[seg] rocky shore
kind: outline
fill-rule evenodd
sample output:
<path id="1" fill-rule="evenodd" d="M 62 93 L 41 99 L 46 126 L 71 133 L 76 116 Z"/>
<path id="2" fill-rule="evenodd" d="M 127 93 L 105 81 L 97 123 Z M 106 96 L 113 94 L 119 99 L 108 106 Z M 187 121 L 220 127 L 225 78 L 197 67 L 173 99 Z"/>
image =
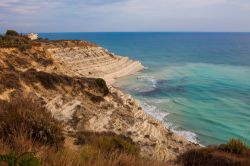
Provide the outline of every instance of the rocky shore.
<path id="1" fill-rule="evenodd" d="M 139 144 L 142 150 L 142 155 L 146 157 L 153 158 L 159 160 L 173 160 L 179 154 L 195 146 L 184 139 L 175 135 L 165 127 L 163 123 L 158 121 L 145 113 L 137 102 L 130 96 L 111 86 L 109 86 L 111 95 L 107 96 L 103 102 L 98 107 L 94 106 L 91 106 L 96 108 L 89 113 L 88 122 L 84 124 L 84 128 L 93 131 L 99 132 L 106 131 L 110 131 L 131 137 L 135 142 Z M 98 46 L 91 46 L 91 47 L 51 48 L 47 50 L 51 53 L 51 56 L 64 66 L 64 73 L 74 76 L 99 77 L 104 78 L 109 85 L 114 82 L 116 78 L 133 74 L 141 70 L 144 68 L 140 62 L 131 60 L 127 57 L 117 56 L 110 53 L 105 49 Z M 64 104 L 62 111 L 68 110 L 73 115 L 76 107 L 84 103 L 76 100 Z M 60 98 L 48 103 L 48 106 L 55 105 L 62 102 Z M 50 109 L 54 111 L 59 109 Z M 81 130 L 80 126 L 77 130 Z"/>
<path id="2" fill-rule="evenodd" d="M 163 161 L 168 161 L 175 160 L 177 156 L 197 146 L 175 135 L 169 130 L 165 126 L 162 122 L 158 121 L 145 113 L 137 102 L 129 95 L 122 92 L 111 85 L 116 78 L 129 75 L 142 70 L 143 66 L 140 62 L 131 60 L 126 57 L 117 56 L 110 53 L 106 50 L 94 44 L 82 41 L 47 41 L 36 45 L 24 52 L 21 52 L 15 48 L 7 49 L 0 49 L 0 68 L 3 74 L 7 75 L 11 73 L 15 75 L 19 74 L 16 81 L 14 81 L 15 85 L 9 85 L 4 87 L 0 87 L 0 100 L 7 100 L 20 94 L 30 96 L 44 104 L 54 117 L 63 123 L 69 140 L 74 140 L 76 134 L 82 131 L 107 132 L 112 132 L 130 137 L 134 142 L 140 146 L 142 156 L 148 158 Z M 93 78 L 104 78 L 108 84 L 109 93 L 106 94 L 96 83 Z M 75 146 L 73 141 L 69 141 L 68 146 Z M 4 86 L 6 76 L 2 75 L 2 81 Z M 14 66 L 15 70 L 10 69 Z"/>

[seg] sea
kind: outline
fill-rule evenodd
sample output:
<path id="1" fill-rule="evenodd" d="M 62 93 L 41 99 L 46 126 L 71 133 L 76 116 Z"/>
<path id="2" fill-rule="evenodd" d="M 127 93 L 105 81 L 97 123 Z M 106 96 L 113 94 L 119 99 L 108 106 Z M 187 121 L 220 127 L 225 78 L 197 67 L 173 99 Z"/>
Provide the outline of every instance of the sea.
<path id="1" fill-rule="evenodd" d="M 53 40 L 64 39 L 81 40 L 85 40 L 96 43 L 101 46 L 116 54 L 130 57 L 131 59 L 138 60 L 145 66 L 145 70 L 134 75 L 118 79 L 114 86 L 118 87 L 130 94 L 139 101 L 143 109 L 149 114 L 159 120 L 163 121 L 168 128 L 178 135 L 184 136 L 190 141 L 204 145 L 212 145 L 224 143 L 233 138 L 237 138 L 243 140 L 246 144 L 250 145 L 250 33 L 201 33 L 169 32 L 146 32 L 86 33 L 39 33 L 39 36 Z"/>

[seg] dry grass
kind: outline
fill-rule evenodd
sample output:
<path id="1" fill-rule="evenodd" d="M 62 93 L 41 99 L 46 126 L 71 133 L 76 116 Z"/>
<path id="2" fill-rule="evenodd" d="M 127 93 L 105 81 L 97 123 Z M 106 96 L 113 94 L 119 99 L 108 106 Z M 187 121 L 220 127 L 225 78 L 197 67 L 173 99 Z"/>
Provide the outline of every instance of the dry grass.
<path id="1" fill-rule="evenodd" d="M 79 93 L 79 92 L 83 92 L 90 97 L 93 102 L 98 102 L 103 100 L 103 96 L 108 94 L 108 88 L 104 80 L 102 81 L 101 85 L 96 83 L 96 80 L 100 80 L 101 79 L 78 77 L 69 77 L 69 76 L 52 73 L 42 72 L 44 71 L 38 71 L 32 68 L 25 71 L 19 71 L 15 69 L 12 65 L 8 63 L 10 68 L 0 71 L 0 92 L 2 92 L 7 89 L 21 89 L 20 81 L 24 81 L 27 85 L 35 87 L 35 83 L 39 83 L 46 89 L 54 89 L 54 90 L 58 87 L 70 86 L 72 89 L 72 91 Z"/>
<path id="2" fill-rule="evenodd" d="M 60 126 L 60 123 L 55 120 L 51 115 L 42 105 L 42 103 L 35 102 L 34 99 L 28 98 L 19 98 L 8 102 L 4 101 L 0 101 L 0 109 L 1 107 L 0 114 L 0 137 L 5 141 L 10 143 L 8 144 L 15 146 L 15 142 L 13 142 L 14 138 L 25 134 L 33 140 L 45 144 L 58 147 L 62 144 L 64 139 L 63 134 L 62 126 Z"/>
<path id="3" fill-rule="evenodd" d="M 0 141 L 0 154 L 9 154 L 14 152 L 17 156 L 26 152 L 34 152 L 37 157 L 41 163 L 41 165 L 48 166 L 168 166 L 168 164 L 166 163 L 149 160 L 133 155 L 123 152 L 114 150 L 108 151 L 110 152 L 105 152 L 98 148 L 88 144 L 82 146 L 78 149 L 72 149 L 65 147 L 61 147 L 60 149 L 56 149 L 46 145 L 33 141 L 29 138 L 25 136 L 19 136 L 15 137 L 13 141 L 14 141 L 16 145 L 15 147 L 11 146 L 6 142 Z"/>
<path id="4" fill-rule="evenodd" d="M 64 146 L 64 138 L 61 125 L 57 122 L 43 106 L 43 104 L 38 98 L 37 100 L 30 98 L 12 98 L 10 102 L 2 101 L 0 103 L 0 155 L 4 155 L 17 157 L 27 152 L 32 152 L 42 165 L 47 166 L 118 166 L 166 166 L 166 163 L 163 163 L 145 159 L 139 156 L 139 147 L 133 143 L 131 139 L 123 136 L 119 136 L 112 133 L 98 133 L 86 132 L 78 133 L 77 137 L 78 149 L 73 149 Z M 4 163 L 0 161 L 0 165 L 4 165 Z M 34 166 L 36 165 L 29 164 L 28 166 Z"/>
<path id="5" fill-rule="evenodd" d="M 213 147 L 208 147 L 199 149 L 191 150 L 187 152 L 179 157 L 179 161 L 183 163 L 184 166 L 250 166 L 250 149 L 247 148 L 244 143 L 239 140 L 233 139 L 226 144 Z"/>
<path id="6" fill-rule="evenodd" d="M 129 137 L 126 137 L 122 135 L 116 135 L 115 133 L 109 132 L 98 133 L 88 132 L 80 132 L 82 133 L 77 133 L 77 138 L 76 143 L 82 145 L 86 144 L 89 145 L 94 148 L 99 149 L 106 153 L 111 151 L 115 151 L 124 153 L 135 156 L 139 156 L 140 149 L 139 148 Z"/>
<path id="7" fill-rule="evenodd" d="M 161 162 L 154 161 L 145 159 L 124 153 L 119 152 L 115 151 L 110 151 L 109 153 L 105 153 L 88 145 L 86 145 L 77 150 L 73 150 L 66 148 L 64 148 L 58 151 L 56 151 L 52 149 L 47 149 L 40 154 L 39 158 L 43 164 L 43 165 L 50 166 L 58 166 L 56 165 L 65 166 L 168 166 L 168 164 Z"/>
<path id="8" fill-rule="evenodd" d="M 37 51 L 37 53 L 33 53 L 32 55 L 32 59 L 41 65 L 45 67 L 46 67 L 53 64 L 53 60 L 52 59 L 47 57 L 45 52 L 43 51 Z M 36 45 L 38 44 L 34 44 L 32 45 Z"/>
<path id="9" fill-rule="evenodd" d="M 169 164 L 161 162 L 145 159 L 138 156 L 133 155 L 123 152 L 114 150 L 107 152 L 105 152 L 98 148 L 91 145 L 84 145 L 77 149 L 72 149 L 65 147 L 61 147 L 60 149 L 56 149 L 46 145 L 33 141 L 29 138 L 25 136 L 19 136 L 15 137 L 13 141 L 14 141 L 16 145 L 15 147 L 11 146 L 6 142 L 0 141 L 0 154 L 16 154 L 17 156 L 26 152 L 34 152 L 35 156 L 40 160 L 41 165 L 48 166 L 168 166 Z M 28 166 L 33 166 L 32 164 Z M 173 166 L 172 164 L 169 166 Z M 0 164 L 1 166 L 1 161 Z"/>
<path id="10" fill-rule="evenodd" d="M 33 84 L 39 82 L 43 85 L 44 88 L 49 89 L 55 89 L 56 87 L 56 85 L 61 85 L 59 84 L 66 85 L 72 85 L 72 83 L 73 79 L 70 77 L 56 74 L 52 73 L 48 73 L 41 71 L 37 71 L 34 69 L 30 69 L 22 73 L 21 74 L 22 79 L 27 83 L 32 85 Z"/>
<path id="11" fill-rule="evenodd" d="M 0 71 L 0 89 L 3 89 L 1 90 L 0 91 L 0 92 L 4 90 L 5 89 L 19 89 L 21 85 L 20 86 L 19 75 L 15 72 L 11 71 L 3 72 Z"/>

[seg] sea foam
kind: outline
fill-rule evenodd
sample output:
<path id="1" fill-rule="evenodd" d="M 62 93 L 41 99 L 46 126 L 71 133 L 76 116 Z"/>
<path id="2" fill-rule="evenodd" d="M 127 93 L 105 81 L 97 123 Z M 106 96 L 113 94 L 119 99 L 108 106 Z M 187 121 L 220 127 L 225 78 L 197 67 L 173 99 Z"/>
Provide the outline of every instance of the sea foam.
<path id="1" fill-rule="evenodd" d="M 167 117 L 170 113 L 162 111 L 155 106 L 151 105 L 144 101 L 140 101 L 140 104 L 144 111 L 156 119 L 160 121 L 164 122 L 164 123 L 168 129 L 169 129 L 174 133 L 179 136 L 186 138 L 189 141 L 193 143 L 197 143 L 198 144 L 199 142 L 196 134 L 190 131 L 183 130 L 179 129 L 179 127 L 178 126 L 173 124 L 168 121 L 167 122 Z"/>

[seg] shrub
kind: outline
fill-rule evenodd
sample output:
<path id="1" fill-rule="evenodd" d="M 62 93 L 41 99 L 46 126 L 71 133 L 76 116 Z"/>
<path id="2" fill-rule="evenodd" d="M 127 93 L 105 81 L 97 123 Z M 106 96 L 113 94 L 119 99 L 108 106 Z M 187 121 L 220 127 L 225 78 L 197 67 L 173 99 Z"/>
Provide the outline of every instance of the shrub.
<path id="1" fill-rule="evenodd" d="M 18 50 L 21 52 L 25 52 L 26 50 L 31 49 L 32 46 L 29 44 L 24 44 L 19 46 L 18 45 Z"/>
<path id="2" fill-rule="evenodd" d="M 247 148 L 246 144 L 240 140 L 238 139 L 231 139 L 225 146 L 226 149 L 224 150 L 227 150 L 232 153 L 238 154 L 242 154 Z"/>
<path id="3" fill-rule="evenodd" d="M 21 84 L 20 86 L 19 75 L 17 73 L 13 72 L 10 71 L 10 72 L 1 73 L 0 78 L 0 85 L 3 86 L 3 89 L 9 88 L 10 89 L 16 89 L 20 88 Z"/>
<path id="4" fill-rule="evenodd" d="M 7 32 L 5 36 L 1 37 L 0 38 L 0 47 L 7 48 L 16 47 L 14 48 L 19 48 L 21 50 L 25 49 L 24 48 L 24 46 L 26 50 L 27 49 L 31 48 L 31 40 L 28 38 L 24 36 L 18 35 L 19 34 L 15 35 L 13 34 L 15 33 L 9 32 L 11 33 Z M 10 35 L 7 35 L 8 34 Z"/>
<path id="5" fill-rule="evenodd" d="M 91 101 L 95 103 L 98 103 L 105 100 L 104 99 L 102 96 L 97 96 L 93 94 L 86 91 L 86 95 L 88 95 L 89 96 Z"/>
<path id="6" fill-rule="evenodd" d="M 34 141 L 38 142 L 52 146 L 58 147 L 62 145 L 64 140 L 63 131 L 61 126 L 59 122 L 55 120 L 47 110 L 43 107 L 41 103 L 36 102 L 30 98 L 23 98 L 19 97 L 18 99 L 13 99 L 9 102 L 3 101 L 0 102 L 0 109 L 1 107 L 0 116 L 0 137 L 4 140 L 15 146 L 14 142 L 14 138 L 20 135 L 26 135 Z"/>
<path id="7" fill-rule="evenodd" d="M 205 147 L 203 148 L 190 150 L 186 152 L 178 157 L 179 162 L 185 166 L 191 166 L 189 165 L 196 166 L 249 166 L 250 164 L 250 151 L 241 140 L 231 139 L 226 145 L 222 145 L 210 147 Z"/>
<path id="8" fill-rule="evenodd" d="M 19 36 L 19 34 L 14 30 L 7 30 L 5 34 L 5 35 L 14 36 Z"/>
<path id="9" fill-rule="evenodd" d="M 39 161 L 33 153 L 25 153 L 18 156 L 17 156 L 14 154 L 0 155 L 0 162 L 2 162 L 6 163 L 10 166 L 40 166 L 40 162 Z"/>
<path id="10" fill-rule="evenodd" d="M 137 156 L 139 155 L 139 149 L 136 145 L 132 143 L 132 141 L 130 142 L 122 137 L 115 135 L 113 136 L 103 136 L 99 137 L 95 140 L 95 144 L 101 149 L 108 152 L 111 151 L 117 150 L 121 152 L 125 152 L 125 153 Z"/>
<path id="11" fill-rule="evenodd" d="M 109 94 L 109 90 L 106 83 L 104 79 L 100 78 L 99 78 L 95 79 L 95 81 L 96 85 L 100 88 L 104 95 L 105 96 Z"/>
<path id="12" fill-rule="evenodd" d="M 113 151 L 117 151 L 125 153 L 136 156 L 138 156 L 140 151 L 138 146 L 134 144 L 134 142 L 129 138 L 122 135 L 116 135 L 115 133 L 109 132 L 98 133 L 88 132 L 82 132 L 77 134 L 77 144 L 87 144 L 96 147 L 102 151 L 108 152 Z"/>
<path id="13" fill-rule="evenodd" d="M 22 77 L 26 82 L 31 84 L 36 82 L 40 82 L 43 86 L 44 88 L 49 89 L 55 89 L 56 87 L 56 85 L 62 84 L 67 85 L 71 85 L 73 80 L 72 78 L 67 76 L 55 74 L 56 73 L 48 73 L 41 71 L 37 71 L 34 69 L 30 69 L 21 74 Z"/>

